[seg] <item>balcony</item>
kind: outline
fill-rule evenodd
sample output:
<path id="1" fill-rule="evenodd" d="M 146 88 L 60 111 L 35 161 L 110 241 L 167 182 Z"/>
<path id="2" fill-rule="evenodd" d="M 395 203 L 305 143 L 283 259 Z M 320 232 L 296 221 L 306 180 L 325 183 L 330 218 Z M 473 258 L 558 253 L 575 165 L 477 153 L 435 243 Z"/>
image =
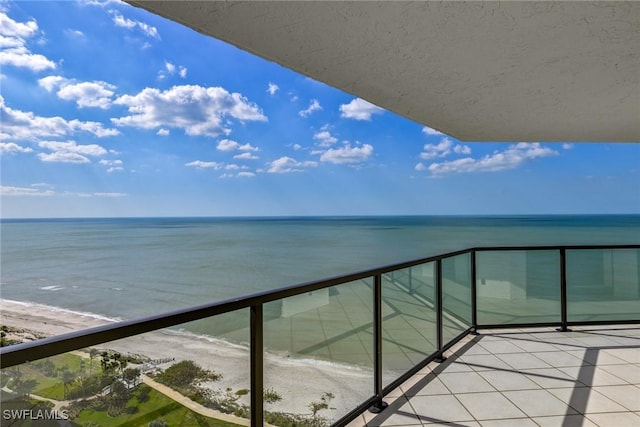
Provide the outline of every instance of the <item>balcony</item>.
<path id="1" fill-rule="evenodd" d="M 617 246 L 577 246 L 472 248 L 325 280 L 24 343 L 2 348 L 1 356 L 3 408 L 17 408 L 2 424 L 15 425 L 40 412 L 83 425 L 146 425 L 153 421 L 170 425 L 414 425 L 449 422 L 455 425 L 498 425 L 518 420 L 519 425 L 547 422 L 551 425 L 570 425 L 575 421 L 605 425 L 613 414 L 623 423 L 637 416 L 638 367 L 640 308 L 640 245 Z M 187 381 L 177 379 L 186 366 L 192 375 Z M 187 366 L 194 359 L 200 366 Z"/>
<path id="2" fill-rule="evenodd" d="M 432 362 L 387 395 L 385 399 L 390 406 L 379 414 L 365 413 L 357 417 L 349 426 L 418 426 L 422 425 L 491 426 L 635 426 L 640 424 L 640 328 L 636 325 L 619 325 L 615 326 L 573 326 L 571 332 L 562 332 L 552 328 L 524 328 L 484 330 L 478 335 L 469 335 L 445 353 L 447 360 L 442 363 Z"/>

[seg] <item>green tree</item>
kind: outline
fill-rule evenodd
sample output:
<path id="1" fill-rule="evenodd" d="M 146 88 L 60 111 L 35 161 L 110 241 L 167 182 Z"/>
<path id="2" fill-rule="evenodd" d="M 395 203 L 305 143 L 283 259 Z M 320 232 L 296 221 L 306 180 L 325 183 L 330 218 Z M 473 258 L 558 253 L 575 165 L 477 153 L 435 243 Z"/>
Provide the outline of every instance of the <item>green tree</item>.
<path id="1" fill-rule="evenodd" d="M 194 362 L 190 360 L 185 360 L 174 364 L 161 373 L 157 375 L 156 380 L 171 387 L 180 388 L 190 386 L 196 386 L 203 381 L 216 381 L 222 378 L 222 375 L 214 372 L 203 369 Z"/>
<path id="2" fill-rule="evenodd" d="M 134 368 L 128 368 L 123 371 L 122 378 L 125 383 L 130 387 L 133 383 L 134 385 L 136 381 L 140 376 L 140 369 Z"/>
<path id="3" fill-rule="evenodd" d="M 38 384 L 37 380 L 28 378 L 21 377 L 14 380 L 12 384 L 12 388 L 14 392 L 21 396 L 26 400 L 28 400 L 30 394 L 35 388 Z"/>
<path id="4" fill-rule="evenodd" d="M 69 386 L 75 379 L 75 377 L 74 373 L 69 370 L 67 366 L 63 366 L 59 371 L 59 376 L 63 383 L 63 392 L 64 398 L 67 398 Z"/>
<path id="5" fill-rule="evenodd" d="M 126 404 L 129 399 L 130 395 L 129 391 L 124 383 L 118 380 L 114 380 L 110 387 L 110 391 L 108 395 L 108 402 L 107 415 L 114 417 L 120 415 L 124 411 Z"/>

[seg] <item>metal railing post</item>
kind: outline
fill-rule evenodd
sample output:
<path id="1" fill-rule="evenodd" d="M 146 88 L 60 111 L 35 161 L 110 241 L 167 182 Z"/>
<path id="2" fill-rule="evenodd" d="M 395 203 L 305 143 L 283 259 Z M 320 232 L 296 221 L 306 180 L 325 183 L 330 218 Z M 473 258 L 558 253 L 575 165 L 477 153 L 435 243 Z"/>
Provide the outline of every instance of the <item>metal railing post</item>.
<path id="1" fill-rule="evenodd" d="M 567 324 L 568 320 L 567 309 L 567 289 L 566 266 L 566 250 L 561 248 L 559 252 L 560 256 L 560 286 L 561 308 L 561 327 L 557 330 L 564 332 L 570 331 Z"/>
<path id="2" fill-rule="evenodd" d="M 373 323 L 374 353 L 374 389 L 376 401 L 368 410 L 373 413 L 379 413 L 389 405 L 382 400 L 383 396 L 382 371 L 382 278 L 381 274 L 374 275 L 373 312 L 374 316 Z"/>
<path id="3" fill-rule="evenodd" d="M 436 314 L 437 338 L 438 356 L 434 360 L 440 363 L 446 360 L 443 353 L 443 330 L 442 289 L 443 282 L 442 277 L 442 259 L 438 259 L 436 262 Z"/>
<path id="4" fill-rule="evenodd" d="M 263 305 L 259 304 L 250 306 L 250 405 L 251 427 L 263 427 L 263 401 L 264 379 L 263 375 L 264 371 L 263 360 L 264 362 L 263 354 L 264 350 L 263 341 Z"/>
<path id="5" fill-rule="evenodd" d="M 472 334 L 476 335 L 478 334 L 477 329 L 478 322 L 477 321 L 477 276 L 476 255 L 476 251 L 473 250 L 470 252 L 471 260 L 471 310 Z"/>

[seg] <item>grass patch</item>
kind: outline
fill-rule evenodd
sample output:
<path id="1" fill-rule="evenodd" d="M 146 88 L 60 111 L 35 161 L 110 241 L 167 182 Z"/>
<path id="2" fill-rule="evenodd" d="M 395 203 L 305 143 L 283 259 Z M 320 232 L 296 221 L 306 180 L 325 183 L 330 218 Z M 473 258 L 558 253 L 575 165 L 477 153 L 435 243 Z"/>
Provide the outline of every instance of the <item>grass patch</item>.
<path id="1" fill-rule="evenodd" d="M 64 400 L 64 385 L 62 380 L 54 373 L 45 374 L 42 367 L 45 361 L 51 362 L 54 367 L 49 369 L 56 373 L 61 369 L 66 368 L 76 378 L 89 375 L 89 361 L 84 359 L 80 356 L 73 354 L 64 354 L 53 356 L 42 361 L 38 361 L 26 364 L 19 367 L 24 377 L 35 379 L 37 384 L 31 393 L 52 399 L 59 400 Z M 94 360 L 93 373 L 99 371 L 99 362 Z"/>

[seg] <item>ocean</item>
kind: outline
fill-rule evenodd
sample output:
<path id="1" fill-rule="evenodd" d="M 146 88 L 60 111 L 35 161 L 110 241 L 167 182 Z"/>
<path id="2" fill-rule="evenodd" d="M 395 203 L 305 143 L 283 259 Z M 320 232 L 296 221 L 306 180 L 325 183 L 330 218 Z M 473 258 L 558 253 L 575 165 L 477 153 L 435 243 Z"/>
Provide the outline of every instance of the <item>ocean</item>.
<path id="1" fill-rule="evenodd" d="M 478 217 L 456 216 L 243 218 L 148 218 L 4 220 L 0 224 L 1 250 L 0 296 L 5 299 L 43 304 L 118 319 L 128 319 L 324 278 L 475 246 L 576 244 L 638 244 L 640 240 L 640 215 L 565 215 L 561 216 L 496 216 Z"/>

